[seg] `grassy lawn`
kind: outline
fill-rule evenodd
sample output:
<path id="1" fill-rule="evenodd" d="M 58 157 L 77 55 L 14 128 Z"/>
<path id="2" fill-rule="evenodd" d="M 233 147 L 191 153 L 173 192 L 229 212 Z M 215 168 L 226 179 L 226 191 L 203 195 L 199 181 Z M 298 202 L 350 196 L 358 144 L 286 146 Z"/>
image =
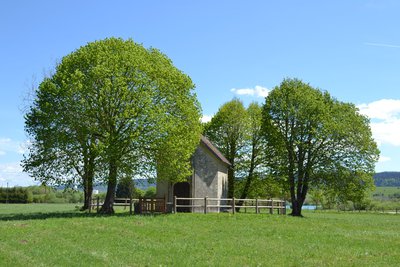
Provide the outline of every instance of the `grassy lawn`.
<path id="1" fill-rule="evenodd" d="M 176 214 L 153 216 L 129 216 L 121 211 L 115 216 L 100 216 L 81 213 L 75 210 L 75 205 L 53 204 L 6 205 L 2 204 L 0 208 L 0 266 L 166 266 L 398 266 L 400 261 L 400 215 L 362 213 L 308 212 L 305 218 L 263 214 Z"/>

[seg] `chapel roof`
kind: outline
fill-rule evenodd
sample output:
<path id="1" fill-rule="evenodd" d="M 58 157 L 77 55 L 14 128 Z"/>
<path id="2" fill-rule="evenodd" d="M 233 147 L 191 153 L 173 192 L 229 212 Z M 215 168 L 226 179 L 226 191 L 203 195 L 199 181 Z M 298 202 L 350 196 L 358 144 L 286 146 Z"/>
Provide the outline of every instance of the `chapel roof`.
<path id="1" fill-rule="evenodd" d="M 211 151 L 217 158 L 223 162 L 228 165 L 232 165 L 231 164 L 219 150 L 208 140 L 205 136 L 201 135 L 201 143 L 204 144 L 205 147 L 209 149 L 210 153 Z"/>

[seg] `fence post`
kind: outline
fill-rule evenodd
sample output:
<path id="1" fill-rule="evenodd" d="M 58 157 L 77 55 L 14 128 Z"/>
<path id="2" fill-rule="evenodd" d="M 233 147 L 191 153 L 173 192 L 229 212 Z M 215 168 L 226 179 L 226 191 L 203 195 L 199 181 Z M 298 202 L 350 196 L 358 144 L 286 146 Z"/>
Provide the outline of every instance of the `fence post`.
<path id="1" fill-rule="evenodd" d="M 129 201 L 130 205 L 130 209 L 129 212 L 131 216 L 132 214 L 132 194 L 130 194 L 130 200 L 129 198 L 130 203 Z"/>
<path id="2" fill-rule="evenodd" d="M 286 215 L 286 201 L 283 201 L 283 215 Z"/>
<path id="3" fill-rule="evenodd" d="M 204 214 L 207 214 L 207 195 L 204 199 Z"/>
<path id="4" fill-rule="evenodd" d="M 232 197 L 232 213 L 235 214 L 235 208 L 236 210 L 235 201 L 235 197 Z"/>
<path id="5" fill-rule="evenodd" d="M 173 198 L 173 212 L 176 213 L 177 213 L 177 206 L 176 208 L 177 204 L 177 198 L 175 195 Z"/>
<path id="6" fill-rule="evenodd" d="M 273 214 L 274 205 L 273 201 L 274 203 L 273 199 L 271 199 L 271 203 L 270 214 Z"/>
<path id="7" fill-rule="evenodd" d="M 167 213 L 167 195 L 164 195 L 164 206 L 163 209 L 164 207 L 163 213 Z"/>
<path id="8" fill-rule="evenodd" d="M 92 205 L 92 197 L 90 197 L 89 202 L 89 208 L 88 212 L 91 213 Z"/>
<path id="9" fill-rule="evenodd" d="M 280 200 L 277 202 L 277 208 L 278 206 L 277 211 L 278 215 L 282 214 L 281 213 L 282 206 L 280 205 L 282 204 Z"/>
<path id="10" fill-rule="evenodd" d="M 258 209 L 259 203 L 258 202 L 258 198 L 256 198 L 256 214 L 260 213 L 259 212 L 259 207 Z"/>
<path id="11" fill-rule="evenodd" d="M 99 199 L 99 195 L 97 198 L 97 212 L 99 212 L 99 201 L 100 203 Z"/>

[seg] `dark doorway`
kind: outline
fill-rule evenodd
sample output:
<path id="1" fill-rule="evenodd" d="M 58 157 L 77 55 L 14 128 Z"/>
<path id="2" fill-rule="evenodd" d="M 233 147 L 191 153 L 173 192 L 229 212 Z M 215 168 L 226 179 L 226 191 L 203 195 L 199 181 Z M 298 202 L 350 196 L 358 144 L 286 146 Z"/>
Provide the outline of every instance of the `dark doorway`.
<path id="1" fill-rule="evenodd" d="M 190 184 L 187 182 L 181 182 L 174 184 L 173 193 L 174 191 L 174 196 L 178 197 L 189 198 L 190 196 Z M 191 212 L 191 208 L 189 207 L 177 207 L 177 212 Z M 177 200 L 177 205 L 190 205 L 190 200 Z"/>

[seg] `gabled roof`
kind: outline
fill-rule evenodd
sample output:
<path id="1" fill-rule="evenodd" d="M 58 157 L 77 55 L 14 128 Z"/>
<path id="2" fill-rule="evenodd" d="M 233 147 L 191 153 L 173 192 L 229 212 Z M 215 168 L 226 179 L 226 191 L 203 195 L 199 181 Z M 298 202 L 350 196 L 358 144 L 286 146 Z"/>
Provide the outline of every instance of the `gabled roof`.
<path id="1" fill-rule="evenodd" d="M 201 135 L 201 143 L 204 144 L 205 147 L 220 160 L 226 164 L 228 165 L 232 165 L 231 164 L 219 150 L 208 140 L 205 136 Z"/>

